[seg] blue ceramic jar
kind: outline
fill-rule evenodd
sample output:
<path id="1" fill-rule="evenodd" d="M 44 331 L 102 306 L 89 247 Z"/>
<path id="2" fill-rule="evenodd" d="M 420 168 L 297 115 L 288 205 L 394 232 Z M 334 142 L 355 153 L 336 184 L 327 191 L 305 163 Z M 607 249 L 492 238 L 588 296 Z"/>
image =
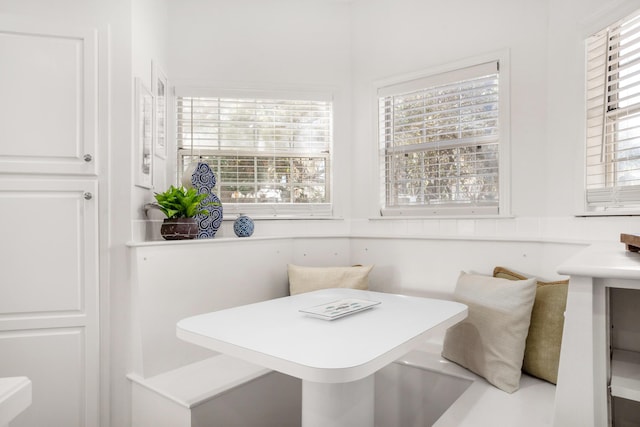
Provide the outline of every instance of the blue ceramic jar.
<path id="1" fill-rule="evenodd" d="M 233 228 L 235 233 L 238 237 L 248 237 L 252 235 L 254 231 L 254 221 L 249 217 L 245 215 L 240 215 L 234 222 Z"/>

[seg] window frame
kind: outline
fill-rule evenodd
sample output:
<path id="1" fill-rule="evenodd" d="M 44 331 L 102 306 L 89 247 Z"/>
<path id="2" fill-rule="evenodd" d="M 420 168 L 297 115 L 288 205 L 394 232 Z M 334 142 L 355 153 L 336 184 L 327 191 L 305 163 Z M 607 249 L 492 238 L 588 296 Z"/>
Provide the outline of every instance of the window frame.
<path id="1" fill-rule="evenodd" d="M 449 63 L 416 72 L 399 75 L 373 82 L 372 99 L 373 134 L 376 164 L 375 177 L 374 181 L 377 185 L 377 195 L 376 206 L 371 209 L 375 211 L 375 217 L 394 218 L 497 218 L 511 217 L 510 145 L 510 56 L 508 48 Z M 491 62 L 499 62 L 499 102 L 498 166 L 499 200 L 497 209 L 488 210 L 467 205 L 462 206 L 440 205 L 426 205 L 399 207 L 386 207 L 385 172 L 385 156 L 379 137 L 379 92 L 386 87 L 405 85 L 410 86 L 412 81 L 428 78 L 447 73 L 454 73 L 460 70 Z"/>
<path id="2" fill-rule="evenodd" d="M 250 100 L 255 99 L 297 101 L 321 101 L 330 103 L 329 128 L 329 153 L 311 153 L 307 156 L 298 152 L 278 152 L 278 158 L 311 157 L 325 159 L 328 166 L 328 175 L 325 179 L 325 190 L 328 201 L 324 203 L 264 202 L 242 203 L 232 203 L 223 201 L 225 219 L 235 219 L 236 215 L 245 214 L 250 215 L 255 219 L 265 218 L 270 219 L 285 219 L 334 218 L 334 209 L 333 178 L 335 174 L 333 166 L 334 144 L 335 136 L 334 125 L 335 103 L 333 89 L 304 90 L 300 89 L 276 89 L 272 90 L 254 89 L 222 89 L 215 86 L 199 86 L 177 85 L 175 89 L 173 100 L 174 106 L 173 124 L 175 128 L 174 134 L 176 150 L 176 180 L 179 184 L 183 181 L 181 175 L 183 155 L 196 157 L 214 155 L 262 158 L 271 156 L 265 152 L 251 151 L 218 150 L 203 148 L 178 148 L 178 97 L 200 97 L 245 99 Z M 218 182 L 213 192 L 218 194 L 220 182 L 217 170 L 213 167 Z"/>
<path id="3" fill-rule="evenodd" d="M 617 184 L 614 180 L 612 186 L 607 185 L 608 180 L 613 176 L 618 173 L 615 169 L 618 165 L 616 161 L 607 162 L 601 165 L 603 178 L 606 183 L 598 188 L 590 188 L 588 180 L 589 171 L 599 166 L 590 162 L 589 158 L 592 140 L 596 139 L 589 133 L 590 111 L 589 85 L 591 81 L 589 77 L 590 62 L 590 40 L 598 35 L 621 26 L 626 21 L 633 19 L 640 20 L 640 10 L 636 6 L 632 9 L 618 12 L 617 16 L 608 15 L 605 21 L 594 23 L 593 28 L 584 35 L 584 91 L 585 95 L 584 136 L 582 147 L 584 154 L 581 167 L 582 175 L 581 180 L 582 184 L 581 213 L 577 216 L 597 216 L 640 215 L 640 184 L 626 186 Z M 622 114 L 618 111 L 619 107 L 610 110 L 607 105 L 612 99 L 616 100 L 617 87 L 605 83 L 605 87 L 611 86 L 613 90 L 613 99 L 609 89 L 600 94 L 603 112 L 600 117 L 599 125 L 604 129 L 608 120 L 615 118 L 609 126 L 617 128 L 619 121 L 627 117 L 629 109 L 625 108 Z M 615 144 L 615 140 L 606 143 L 601 135 L 602 149 L 611 154 L 611 146 Z M 618 59 L 606 51 L 605 66 L 611 61 L 617 65 Z M 640 102 L 633 104 L 632 108 L 636 114 L 640 113 Z M 607 39 L 605 43 L 605 48 L 611 47 Z M 636 147 L 640 148 L 640 140 Z M 618 194 L 622 195 L 619 200 Z"/>

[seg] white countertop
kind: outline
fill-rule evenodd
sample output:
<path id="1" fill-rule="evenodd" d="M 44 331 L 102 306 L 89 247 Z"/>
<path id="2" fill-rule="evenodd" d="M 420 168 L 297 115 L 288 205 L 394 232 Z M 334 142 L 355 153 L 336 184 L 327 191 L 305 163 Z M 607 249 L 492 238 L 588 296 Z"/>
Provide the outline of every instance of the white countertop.
<path id="1" fill-rule="evenodd" d="M 444 330 L 467 317 L 467 306 L 456 302 L 349 289 L 327 289 L 233 308 L 191 317 L 178 322 L 177 333 L 179 338 L 304 380 L 325 383 L 339 383 L 355 381 L 368 376 L 405 354 L 425 339 L 431 333 Z M 299 310 L 346 298 L 355 298 L 380 301 L 379 305 L 364 311 L 331 321 L 314 318 L 299 312 Z"/>
<path id="2" fill-rule="evenodd" d="M 603 243 L 591 245 L 583 250 L 563 263 L 558 268 L 558 273 L 565 275 L 594 277 L 599 278 L 628 279 L 635 280 L 640 279 L 640 253 L 626 251 L 624 243 L 615 242 L 617 243 Z"/>

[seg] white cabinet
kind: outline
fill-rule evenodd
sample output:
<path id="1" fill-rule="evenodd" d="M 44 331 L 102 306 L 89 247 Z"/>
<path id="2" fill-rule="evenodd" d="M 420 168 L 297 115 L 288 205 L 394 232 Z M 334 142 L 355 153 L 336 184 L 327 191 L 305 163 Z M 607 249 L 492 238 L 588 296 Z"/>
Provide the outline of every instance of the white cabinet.
<path id="1" fill-rule="evenodd" d="M 609 410 L 612 423 L 615 427 L 640 425 L 640 313 L 638 309 L 640 305 L 640 283 L 633 282 L 628 284 L 631 288 L 623 288 L 615 287 L 615 283 L 608 289 L 609 301 L 609 344 L 611 349 L 609 390 L 610 394 Z"/>
<path id="2" fill-rule="evenodd" d="M 632 351 L 612 349 L 610 391 L 612 397 L 620 397 L 629 400 L 640 402 L 640 353 Z"/>
<path id="3" fill-rule="evenodd" d="M 557 389 L 554 427 L 600 427 L 613 425 L 617 427 L 635 426 L 640 424 L 640 313 L 637 308 L 640 304 L 640 254 L 628 252 L 621 243 L 590 246 L 560 266 L 558 272 L 571 276 L 568 296 Z"/>
<path id="4" fill-rule="evenodd" d="M 0 15 L 0 58 L 4 59 L 0 68 L 0 126 L 2 132 L 0 143 L 0 173 L 13 173 L 96 174 L 97 124 L 97 36 L 95 30 L 72 30 L 47 23 L 23 22 Z"/>
<path id="5" fill-rule="evenodd" d="M 22 21 L 0 15 L 0 57 L 4 58 L 0 71 L 0 253 L 2 272 L 0 282 L 0 377 L 29 377 L 32 385 L 32 404 L 11 423 L 12 427 L 58 426 L 71 427 L 97 427 L 99 423 L 100 336 L 99 321 L 98 225 L 97 100 L 97 57 L 95 30 L 74 29 L 49 22 Z"/>

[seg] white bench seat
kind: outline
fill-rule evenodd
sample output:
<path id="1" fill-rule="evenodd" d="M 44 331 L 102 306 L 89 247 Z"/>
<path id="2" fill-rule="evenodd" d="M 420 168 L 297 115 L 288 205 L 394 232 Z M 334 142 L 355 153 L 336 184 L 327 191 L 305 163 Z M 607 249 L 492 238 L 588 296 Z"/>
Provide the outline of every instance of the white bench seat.
<path id="1" fill-rule="evenodd" d="M 128 376 L 136 385 L 147 389 L 167 398 L 182 406 L 189 409 L 233 388 L 268 374 L 271 370 L 221 354 L 199 361 L 181 367 L 146 379 L 134 374 Z"/>
<path id="2" fill-rule="evenodd" d="M 32 384 L 30 379 L 26 377 L 6 377 L 0 379 L 0 427 L 8 427 L 9 423 L 31 405 L 32 401 Z"/>
<path id="3" fill-rule="evenodd" d="M 555 387 L 551 384 L 527 375 L 523 374 L 520 385 L 520 389 L 512 394 L 505 393 L 482 380 L 475 381 L 449 408 L 432 427 L 484 427 L 507 426 L 530 427 L 552 427 L 555 392 Z"/>
<path id="4" fill-rule="evenodd" d="M 301 384 L 299 380 L 250 363 L 225 355 L 218 355 L 199 361 L 147 378 L 134 374 L 127 375 L 132 384 L 132 427 L 194 427 L 201 426 L 240 427 L 250 425 L 270 426 L 277 427 L 288 426 L 295 427 L 299 426 L 299 418 L 290 414 L 299 414 L 301 410 Z M 273 389 L 279 390 L 277 396 L 270 393 Z M 270 395 L 270 399 L 260 399 L 261 396 Z"/>
<path id="5" fill-rule="evenodd" d="M 440 356 L 441 346 L 429 345 L 408 354 L 377 374 L 376 386 L 380 388 L 397 388 L 397 391 L 377 390 L 377 395 L 384 401 L 376 402 L 376 427 L 386 427 L 390 423 L 403 426 L 472 427 L 516 426 L 521 427 L 551 427 L 554 404 L 555 388 L 552 384 L 523 374 L 519 390 L 511 394 L 501 391 L 482 378 Z M 225 355 L 217 355 L 146 379 L 131 373 L 133 403 L 132 427 L 248 426 L 299 427 L 300 419 L 290 414 L 299 414 L 301 409 L 301 385 L 299 380 Z M 419 375 L 402 368 L 416 368 L 424 373 Z M 408 393 L 412 396 L 391 396 L 396 392 Z M 417 389 L 413 389 L 409 381 L 418 381 Z M 264 396 L 269 396 L 268 405 L 264 404 Z M 279 390 L 276 397 L 272 390 Z"/>
<path id="6" fill-rule="evenodd" d="M 411 352 L 396 362 L 407 366 L 411 366 L 451 377 L 468 381 L 466 388 L 446 409 L 433 425 L 433 427 L 486 427 L 507 426 L 530 427 L 551 427 L 553 417 L 555 394 L 556 387 L 552 384 L 525 374 L 522 375 L 519 390 L 511 394 L 505 392 L 495 387 L 482 378 L 462 367 L 441 357 L 441 347 L 436 345 L 426 347 L 420 350 Z"/>

